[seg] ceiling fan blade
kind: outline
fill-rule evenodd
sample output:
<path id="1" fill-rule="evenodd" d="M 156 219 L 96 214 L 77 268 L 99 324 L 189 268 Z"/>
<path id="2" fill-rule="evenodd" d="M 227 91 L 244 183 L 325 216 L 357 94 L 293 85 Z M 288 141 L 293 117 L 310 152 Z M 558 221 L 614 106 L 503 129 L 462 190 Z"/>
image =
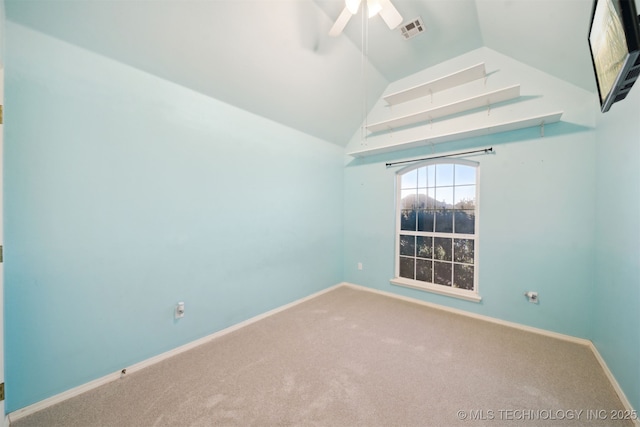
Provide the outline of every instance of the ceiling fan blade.
<path id="1" fill-rule="evenodd" d="M 347 24 L 353 15 L 349 10 L 349 9 L 345 7 L 340 14 L 340 15 L 329 31 L 329 35 L 332 37 L 338 37 L 342 32 L 347 25 Z"/>
<path id="2" fill-rule="evenodd" d="M 346 6 L 337 19 L 328 34 L 333 37 L 340 35 L 352 16 L 352 14 Z"/>
<path id="3" fill-rule="evenodd" d="M 379 13 L 382 18 L 390 29 L 392 30 L 399 26 L 402 23 L 403 19 L 401 15 L 393 5 L 390 0 L 378 0 L 382 8 Z"/>

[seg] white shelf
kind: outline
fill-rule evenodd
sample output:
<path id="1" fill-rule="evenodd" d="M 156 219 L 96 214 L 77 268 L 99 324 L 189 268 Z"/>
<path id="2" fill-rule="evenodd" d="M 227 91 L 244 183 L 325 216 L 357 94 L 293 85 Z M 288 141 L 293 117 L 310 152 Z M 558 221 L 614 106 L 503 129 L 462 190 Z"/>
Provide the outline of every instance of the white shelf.
<path id="1" fill-rule="evenodd" d="M 509 87 L 482 94 L 443 105 L 424 110 L 411 114 L 368 125 L 367 129 L 372 132 L 376 132 L 394 129 L 400 127 L 425 121 L 439 118 L 494 104 L 516 98 L 520 96 L 520 85 L 515 85 Z"/>
<path id="2" fill-rule="evenodd" d="M 375 146 L 375 139 L 386 141 L 393 138 L 386 134 L 379 137 L 372 137 L 367 140 L 373 146 L 349 153 L 349 155 L 356 157 L 361 157 L 412 148 L 430 144 L 436 144 L 465 138 L 482 136 L 526 128 L 540 126 L 546 124 L 558 122 L 564 112 L 556 112 L 542 115 L 533 116 L 515 120 L 511 120 L 494 123 L 481 126 L 472 127 L 453 132 L 428 135 L 426 131 L 424 137 L 416 138 L 415 137 L 383 144 Z"/>
<path id="3" fill-rule="evenodd" d="M 403 90 L 384 96 L 382 97 L 389 105 L 393 105 L 405 102 L 440 91 L 448 89 L 457 86 L 482 78 L 486 76 L 485 66 L 484 62 L 468 68 L 428 82 Z"/>

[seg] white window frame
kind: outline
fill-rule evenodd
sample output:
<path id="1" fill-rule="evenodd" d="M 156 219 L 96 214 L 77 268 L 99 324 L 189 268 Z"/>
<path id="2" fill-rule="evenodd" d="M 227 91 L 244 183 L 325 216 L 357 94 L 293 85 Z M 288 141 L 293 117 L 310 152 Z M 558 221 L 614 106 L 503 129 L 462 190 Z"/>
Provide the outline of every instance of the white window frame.
<path id="1" fill-rule="evenodd" d="M 395 265 L 394 278 L 390 280 L 392 284 L 462 299 L 479 303 L 482 299 L 479 293 L 479 285 L 478 281 L 479 273 L 479 210 L 480 201 L 479 197 L 480 169 L 478 162 L 462 159 L 433 159 L 408 166 L 396 172 L 395 197 L 395 216 L 396 220 L 395 237 Z M 401 230 L 401 192 L 402 188 L 401 181 L 403 175 L 421 167 L 439 164 L 457 164 L 474 167 L 475 171 L 475 219 L 473 235 L 450 233 L 426 232 L 415 231 L 409 233 L 418 236 L 424 236 L 454 238 L 473 238 L 474 242 L 474 290 L 468 290 L 401 277 L 400 276 L 400 234 L 407 234 L 407 230 Z"/>

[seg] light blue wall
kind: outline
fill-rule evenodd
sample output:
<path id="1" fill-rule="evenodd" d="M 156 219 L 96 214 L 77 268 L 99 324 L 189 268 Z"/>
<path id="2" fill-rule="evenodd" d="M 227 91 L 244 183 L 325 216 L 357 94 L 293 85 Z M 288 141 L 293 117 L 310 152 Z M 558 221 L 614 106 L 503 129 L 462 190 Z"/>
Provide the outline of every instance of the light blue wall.
<path id="1" fill-rule="evenodd" d="M 343 149 L 205 97 L 194 92 L 9 22 L 7 28 L 5 173 L 6 359 L 7 411 L 12 411 L 120 369 L 337 283 L 342 280 Z M 186 318 L 174 321 L 173 308 L 178 301 L 186 302 Z"/>
<path id="2" fill-rule="evenodd" d="M 345 280 L 354 283 L 484 315 L 584 338 L 590 335 L 590 313 L 594 268 L 593 231 L 594 225 L 594 146 L 591 131 L 563 134 L 563 124 L 547 127 L 545 138 L 540 138 L 538 129 L 526 130 L 447 145 L 447 149 L 452 151 L 493 146 L 496 154 L 468 157 L 480 163 L 479 287 L 483 302 L 476 303 L 392 285 L 388 282 L 394 275 L 394 188 L 396 167 L 385 168 L 385 161 L 431 156 L 430 148 L 348 162 L 345 173 Z M 538 291 L 540 304 L 529 304 L 523 294 L 529 290 Z M 363 262 L 363 270 L 357 270 L 357 262 Z M 441 153 L 443 148 L 436 146 L 434 154 Z"/>
<path id="3" fill-rule="evenodd" d="M 591 332 L 591 310 L 594 280 L 595 174 L 595 140 L 593 111 L 588 108 L 593 95 L 489 49 L 482 48 L 408 77 L 404 86 L 409 87 L 481 62 L 485 63 L 494 85 L 520 84 L 522 99 L 515 103 L 492 106 L 491 116 L 505 111 L 517 118 L 528 114 L 563 111 L 562 122 L 545 126 L 543 138 L 539 127 L 359 159 L 347 158 L 345 173 L 345 280 L 351 282 L 513 322 L 589 339 Z M 388 282 L 394 275 L 395 220 L 394 215 L 394 186 L 397 167 L 385 168 L 385 162 L 419 158 L 446 152 L 464 151 L 494 146 L 495 154 L 468 157 L 480 163 L 479 236 L 479 291 L 483 301 L 476 303 L 392 285 Z M 523 294 L 527 291 L 538 291 L 540 304 L 530 304 Z M 457 120 L 463 128 L 469 119 L 463 113 L 447 120 Z M 356 135 L 349 145 L 353 150 L 362 143 Z M 363 270 L 357 270 L 358 261 L 363 263 Z M 394 89 L 399 91 L 401 83 L 394 83 Z M 479 114 L 474 111 L 474 119 L 483 119 Z M 438 100 L 447 95 L 438 92 Z"/>
<path id="4" fill-rule="evenodd" d="M 613 105 L 609 112 L 598 115 L 596 132 L 597 138 L 597 179 L 596 278 L 595 309 L 592 317 L 594 326 L 593 341 L 634 407 L 640 410 L 640 174 L 640 87 L 637 82 L 626 99 Z"/>

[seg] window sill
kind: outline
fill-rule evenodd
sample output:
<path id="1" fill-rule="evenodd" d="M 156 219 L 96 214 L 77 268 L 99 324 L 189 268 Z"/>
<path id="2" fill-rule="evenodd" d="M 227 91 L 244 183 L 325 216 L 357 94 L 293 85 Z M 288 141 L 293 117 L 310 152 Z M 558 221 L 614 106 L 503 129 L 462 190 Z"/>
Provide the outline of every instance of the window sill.
<path id="1" fill-rule="evenodd" d="M 472 291 L 431 284 L 403 278 L 394 278 L 389 281 L 394 285 L 402 286 L 443 295 L 479 303 L 483 299 L 478 294 Z"/>

